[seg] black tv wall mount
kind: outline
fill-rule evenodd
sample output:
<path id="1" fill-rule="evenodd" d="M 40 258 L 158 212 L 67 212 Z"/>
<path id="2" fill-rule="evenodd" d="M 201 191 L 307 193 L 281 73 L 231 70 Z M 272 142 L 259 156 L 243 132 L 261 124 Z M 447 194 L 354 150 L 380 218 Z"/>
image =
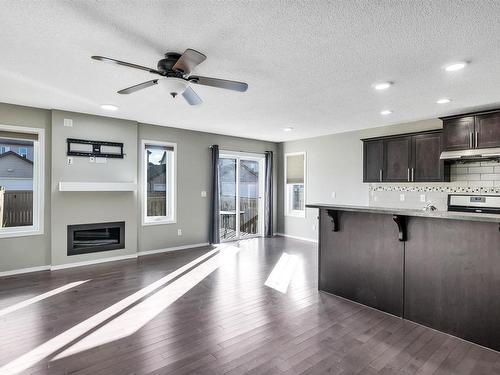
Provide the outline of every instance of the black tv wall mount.
<path id="1" fill-rule="evenodd" d="M 87 140 L 67 138 L 67 155 L 70 156 L 95 157 L 112 158 L 124 158 L 123 147 L 123 143 L 112 142 L 98 141 Z"/>

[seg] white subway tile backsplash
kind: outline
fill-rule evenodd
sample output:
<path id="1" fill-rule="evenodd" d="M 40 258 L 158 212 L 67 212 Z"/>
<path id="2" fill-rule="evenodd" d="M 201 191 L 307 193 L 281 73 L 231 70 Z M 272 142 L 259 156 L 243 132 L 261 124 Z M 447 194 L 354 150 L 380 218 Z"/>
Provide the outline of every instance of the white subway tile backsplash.
<path id="1" fill-rule="evenodd" d="M 469 170 L 469 174 L 482 173 L 494 173 L 494 167 L 490 166 L 488 167 L 470 167 Z"/>
<path id="2" fill-rule="evenodd" d="M 469 181 L 469 186 L 472 187 L 494 187 L 494 181 Z"/>
<path id="3" fill-rule="evenodd" d="M 499 187 L 500 189 L 500 181 L 494 181 L 494 185 L 495 187 Z"/>
<path id="4" fill-rule="evenodd" d="M 495 160 L 490 160 L 492 161 L 485 161 L 481 162 L 481 166 L 498 166 L 499 164 L 499 162 Z"/>
<path id="5" fill-rule="evenodd" d="M 450 176 L 452 181 L 479 181 L 481 178 L 481 174 L 461 174 L 453 175 L 453 174 Z"/>
<path id="6" fill-rule="evenodd" d="M 481 180 L 500 180 L 500 173 L 494 173 L 492 174 L 481 174 Z"/>
<path id="7" fill-rule="evenodd" d="M 468 172 L 468 167 L 452 167 L 450 172 L 451 172 L 452 176 L 454 174 L 467 174 Z"/>
<path id="8" fill-rule="evenodd" d="M 495 173 L 500 173 L 500 166 L 496 166 L 494 169 Z"/>

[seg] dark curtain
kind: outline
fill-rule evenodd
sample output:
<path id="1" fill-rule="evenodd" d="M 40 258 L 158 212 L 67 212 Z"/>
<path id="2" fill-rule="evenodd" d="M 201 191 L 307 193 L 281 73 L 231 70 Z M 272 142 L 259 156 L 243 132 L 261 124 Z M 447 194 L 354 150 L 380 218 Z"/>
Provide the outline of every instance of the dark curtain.
<path id="1" fill-rule="evenodd" d="M 210 213 L 210 221 L 209 242 L 212 244 L 216 244 L 220 243 L 220 230 L 219 187 L 219 146 L 214 144 L 211 148 L 212 156 L 211 155 L 212 163 L 212 173 L 211 190 Z"/>
<path id="2" fill-rule="evenodd" d="M 273 151 L 266 151 L 265 158 L 265 209 L 264 207 L 265 213 L 264 222 L 265 227 L 264 231 L 265 231 L 264 235 L 268 237 L 273 235 Z"/>

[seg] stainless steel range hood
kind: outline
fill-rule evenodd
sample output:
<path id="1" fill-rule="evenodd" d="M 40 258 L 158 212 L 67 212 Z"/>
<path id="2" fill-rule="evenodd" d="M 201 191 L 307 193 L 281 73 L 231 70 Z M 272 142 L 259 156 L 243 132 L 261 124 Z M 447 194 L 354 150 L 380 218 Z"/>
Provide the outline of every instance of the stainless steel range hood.
<path id="1" fill-rule="evenodd" d="M 441 160 L 456 161 L 482 160 L 500 159 L 500 148 L 485 148 L 483 149 L 471 149 L 455 151 L 445 151 L 441 153 L 440 158 Z"/>

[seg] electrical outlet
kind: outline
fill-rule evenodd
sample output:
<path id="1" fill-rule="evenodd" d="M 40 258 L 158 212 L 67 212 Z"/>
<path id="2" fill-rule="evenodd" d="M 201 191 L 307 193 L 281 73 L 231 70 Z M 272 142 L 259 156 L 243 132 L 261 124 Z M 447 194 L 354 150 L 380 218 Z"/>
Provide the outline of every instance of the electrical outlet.
<path id="1" fill-rule="evenodd" d="M 426 202 L 426 198 L 425 194 L 421 194 L 420 197 L 420 202 L 426 203 L 424 202 Z"/>
<path id="2" fill-rule="evenodd" d="M 182 229 L 178 229 L 177 234 L 178 236 L 182 236 Z"/>
<path id="3" fill-rule="evenodd" d="M 67 165 L 71 166 L 71 164 L 72 166 L 74 161 L 73 157 L 69 156 L 71 157 L 67 157 Z"/>
<path id="4" fill-rule="evenodd" d="M 207 196 L 207 192 L 205 191 L 201 191 L 201 197 L 206 197 Z"/>
<path id="5" fill-rule="evenodd" d="M 401 202 L 405 201 L 405 194 L 400 194 L 400 200 Z"/>
<path id="6" fill-rule="evenodd" d="M 316 225 L 312 225 L 313 232 L 314 231 L 316 230 Z"/>
<path id="7" fill-rule="evenodd" d="M 106 164 L 107 162 L 107 158 L 105 157 L 95 157 L 95 163 L 98 164 Z"/>
<path id="8" fill-rule="evenodd" d="M 73 127 L 73 120 L 71 119 L 64 119 L 63 124 L 63 126 L 68 127 Z"/>
<path id="9" fill-rule="evenodd" d="M 378 197 L 376 196 L 374 196 L 373 199 L 376 203 L 378 201 Z"/>
<path id="10" fill-rule="evenodd" d="M 336 192 L 332 192 L 331 194 L 331 198 L 334 199 L 336 198 Z"/>

